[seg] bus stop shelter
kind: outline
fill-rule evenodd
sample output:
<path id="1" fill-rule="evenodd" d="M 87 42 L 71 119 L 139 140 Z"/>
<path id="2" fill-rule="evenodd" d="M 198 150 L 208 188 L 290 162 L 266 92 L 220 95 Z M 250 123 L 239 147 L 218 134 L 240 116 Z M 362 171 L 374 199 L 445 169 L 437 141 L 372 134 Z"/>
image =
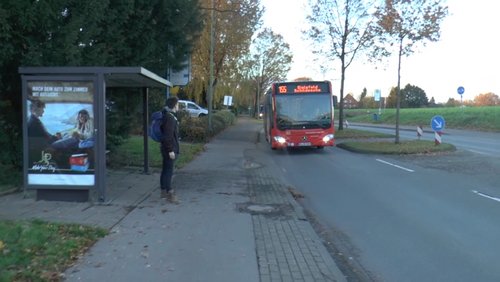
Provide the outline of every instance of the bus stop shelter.
<path id="1" fill-rule="evenodd" d="M 25 190 L 36 190 L 36 200 L 83 201 L 95 200 L 102 202 L 108 201 L 106 187 L 106 88 L 137 88 L 143 100 L 144 173 L 149 173 L 148 138 L 149 111 L 148 106 L 148 94 L 150 88 L 167 88 L 173 86 L 169 81 L 141 67 L 20 67 L 19 72 L 22 78 L 23 112 L 23 173 Z M 96 199 L 90 197 L 92 189 L 96 192 Z"/>

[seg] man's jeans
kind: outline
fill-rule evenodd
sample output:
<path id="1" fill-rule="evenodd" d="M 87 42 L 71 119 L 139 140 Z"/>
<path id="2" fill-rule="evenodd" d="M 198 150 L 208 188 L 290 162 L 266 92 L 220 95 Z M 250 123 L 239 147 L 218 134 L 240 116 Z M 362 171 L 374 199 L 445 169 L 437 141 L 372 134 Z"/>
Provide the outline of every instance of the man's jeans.
<path id="1" fill-rule="evenodd" d="M 172 179 L 174 167 L 174 164 L 175 160 L 170 159 L 169 155 L 162 152 L 163 161 L 162 164 L 162 169 L 160 179 L 160 188 L 163 190 L 170 191 L 172 188 Z"/>

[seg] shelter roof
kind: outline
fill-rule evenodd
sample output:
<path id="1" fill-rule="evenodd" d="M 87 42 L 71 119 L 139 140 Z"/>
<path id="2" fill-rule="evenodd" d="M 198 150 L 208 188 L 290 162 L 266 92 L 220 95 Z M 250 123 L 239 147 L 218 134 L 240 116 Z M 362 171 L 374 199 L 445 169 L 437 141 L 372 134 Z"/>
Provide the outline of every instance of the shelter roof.
<path id="1" fill-rule="evenodd" d="M 148 87 L 163 88 L 172 86 L 171 82 L 142 67 L 19 67 L 19 74 L 34 75 L 90 75 L 103 74 L 106 83 L 106 87 Z"/>

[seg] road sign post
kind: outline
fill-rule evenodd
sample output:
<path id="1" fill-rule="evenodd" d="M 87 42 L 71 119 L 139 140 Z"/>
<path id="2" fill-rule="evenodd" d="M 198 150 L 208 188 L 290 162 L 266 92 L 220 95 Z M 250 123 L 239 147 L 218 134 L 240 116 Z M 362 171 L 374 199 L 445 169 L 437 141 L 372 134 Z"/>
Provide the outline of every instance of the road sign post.
<path id="1" fill-rule="evenodd" d="M 379 111 L 378 113 L 380 116 L 381 112 L 382 103 L 381 94 L 381 90 L 379 89 L 375 89 L 374 96 L 374 100 L 375 102 L 379 102 Z"/>
<path id="2" fill-rule="evenodd" d="M 431 127 L 435 132 L 435 145 L 437 145 L 441 144 L 441 139 L 442 131 L 444 130 L 445 126 L 445 120 L 442 116 L 438 115 L 435 116 L 431 118 Z"/>
<path id="3" fill-rule="evenodd" d="M 442 132 L 440 131 L 436 131 L 435 134 L 435 144 L 436 146 L 441 144 L 442 140 L 441 138 Z"/>
<path id="4" fill-rule="evenodd" d="M 457 89 L 457 93 L 460 95 L 461 99 L 461 105 L 463 105 L 462 98 L 463 93 L 464 95 L 465 90 L 463 86 L 459 86 Z"/>

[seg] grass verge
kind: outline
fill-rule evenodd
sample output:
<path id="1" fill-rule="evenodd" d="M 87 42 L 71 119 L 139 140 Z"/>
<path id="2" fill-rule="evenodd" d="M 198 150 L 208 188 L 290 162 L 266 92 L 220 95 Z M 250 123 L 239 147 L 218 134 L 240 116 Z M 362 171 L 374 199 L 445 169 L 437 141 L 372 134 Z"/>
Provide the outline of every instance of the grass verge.
<path id="1" fill-rule="evenodd" d="M 500 123 L 497 121 L 500 120 L 500 106 L 482 107 L 450 107 L 420 108 L 416 109 L 410 108 L 404 108 L 400 109 L 400 124 L 414 126 L 421 125 L 425 128 L 430 128 L 430 122 L 433 116 L 440 115 L 446 119 L 446 128 L 463 129 L 485 131 L 500 132 Z M 396 109 L 389 108 L 383 110 L 382 114 L 378 116 L 378 121 L 373 121 L 373 114 L 378 113 L 378 109 L 345 109 L 346 119 L 351 122 L 396 124 Z"/>
<path id="2" fill-rule="evenodd" d="M 394 137 L 394 135 L 382 133 L 372 132 L 368 131 L 346 128 L 342 130 L 337 130 L 335 133 L 335 137 L 338 139 L 354 139 L 358 138 L 362 139 L 367 138 L 389 138 Z"/>
<path id="3" fill-rule="evenodd" d="M 109 157 L 108 166 L 114 168 L 132 166 L 142 166 L 144 161 L 143 144 L 143 136 L 132 136 L 121 146 L 115 151 L 111 153 Z M 204 143 L 194 143 L 180 142 L 180 152 L 178 160 L 174 163 L 177 169 L 181 168 L 195 158 L 198 154 L 204 150 Z M 149 163 L 151 167 L 161 168 L 162 164 L 162 158 L 159 143 L 154 142 L 150 142 L 148 147 L 149 153 Z"/>
<path id="4" fill-rule="evenodd" d="M 454 151 L 456 150 L 455 146 L 447 143 L 443 143 L 439 145 L 435 145 L 434 141 L 415 140 L 407 141 L 402 141 L 397 144 L 393 141 L 394 135 L 351 129 L 347 128 L 336 132 L 335 137 L 341 142 L 337 142 L 337 147 L 353 152 L 373 154 L 426 154 L 430 153 Z"/>
<path id="5" fill-rule="evenodd" d="M 403 141 L 397 144 L 392 141 L 374 141 L 370 142 L 348 141 L 337 144 L 337 147 L 350 151 L 359 153 L 380 154 L 424 154 L 440 152 L 452 151 L 456 150 L 455 145 L 444 143 L 437 145 L 432 141 L 420 140 L 414 140 L 412 141 Z"/>
<path id="6" fill-rule="evenodd" d="M 66 224 L 50 223 L 39 220 L 32 221 L 0 221 L 0 281 L 59 281 L 63 279 L 61 273 L 69 266 L 83 253 L 100 238 L 105 236 L 108 232 L 104 229 L 74 224 Z"/>

